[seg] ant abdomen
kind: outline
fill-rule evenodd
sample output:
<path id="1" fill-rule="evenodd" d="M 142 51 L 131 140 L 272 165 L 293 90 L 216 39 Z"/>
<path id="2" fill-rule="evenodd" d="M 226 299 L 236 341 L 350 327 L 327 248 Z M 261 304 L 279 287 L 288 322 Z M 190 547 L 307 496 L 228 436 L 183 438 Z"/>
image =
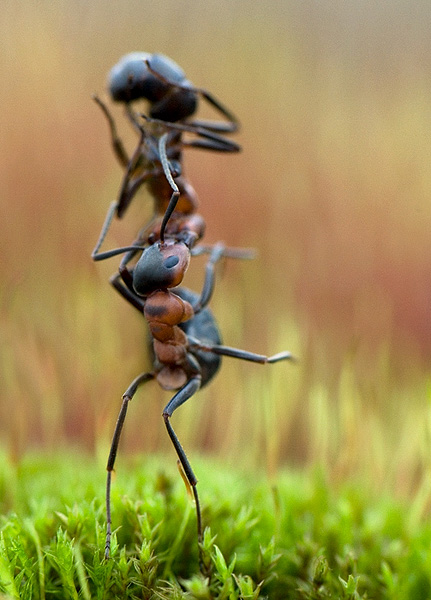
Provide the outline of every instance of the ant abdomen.
<path id="1" fill-rule="evenodd" d="M 216 323 L 214 316 L 209 308 L 204 308 L 191 319 L 178 325 L 188 336 L 199 339 L 203 344 L 213 345 L 217 345 L 222 343 L 221 335 Z M 202 381 L 201 387 L 207 384 L 214 376 L 217 372 L 221 363 L 221 356 L 215 354 L 210 352 L 206 352 L 199 349 L 193 349 L 192 352 L 196 358 L 201 368 Z M 176 288 L 174 293 L 192 305 L 195 305 L 199 298 L 198 294 L 186 288 Z"/>

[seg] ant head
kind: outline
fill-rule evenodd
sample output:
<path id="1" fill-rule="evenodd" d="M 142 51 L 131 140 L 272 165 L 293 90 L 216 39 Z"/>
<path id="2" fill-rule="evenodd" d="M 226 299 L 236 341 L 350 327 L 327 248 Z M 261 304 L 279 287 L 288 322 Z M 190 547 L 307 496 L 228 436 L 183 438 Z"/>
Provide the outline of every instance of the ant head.
<path id="1" fill-rule="evenodd" d="M 145 61 L 151 59 L 151 54 L 142 52 L 134 52 L 123 56 L 120 60 L 111 70 L 108 77 L 108 85 L 109 91 L 113 100 L 126 103 L 141 98 L 146 99 L 152 102 L 157 100 L 165 93 L 166 85 L 149 72 L 148 68 Z"/>
<path id="2" fill-rule="evenodd" d="M 127 103 L 134 100 L 141 99 L 148 100 L 151 106 L 149 113 L 151 117 L 173 122 L 186 118 L 195 112 L 197 107 L 197 96 L 191 87 L 190 82 L 186 79 L 184 71 L 173 61 L 164 55 L 135 52 L 123 56 L 117 64 L 111 69 L 108 79 L 109 91 L 113 100 Z M 146 61 L 150 62 L 151 72 L 148 67 Z M 176 87 L 177 83 L 182 87 Z"/>
<path id="3" fill-rule="evenodd" d="M 183 242 L 168 241 L 162 244 L 158 243 L 151 246 L 144 251 L 134 269 L 133 274 L 133 283 L 135 291 L 142 296 L 146 296 L 157 290 L 170 288 L 178 286 L 182 281 L 190 261 L 190 251 Z"/>

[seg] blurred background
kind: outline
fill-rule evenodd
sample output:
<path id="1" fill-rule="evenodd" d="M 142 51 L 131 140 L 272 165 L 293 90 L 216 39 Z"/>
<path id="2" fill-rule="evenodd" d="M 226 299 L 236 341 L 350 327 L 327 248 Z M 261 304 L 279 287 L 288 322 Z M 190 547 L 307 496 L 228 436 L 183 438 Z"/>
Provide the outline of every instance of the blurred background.
<path id="1" fill-rule="evenodd" d="M 117 260 L 94 264 L 90 257 L 110 202 L 115 198 L 122 174 L 111 150 L 106 121 L 90 97 L 94 91 L 106 97 L 106 74 L 122 55 L 134 50 L 165 53 L 183 67 L 190 81 L 218 96 L 240 119 L 242 154 L 225 156 L 191 150 L 186 153 L 186 172 L 199 194 L 207 228 L 207 241 L 257 247 L 259 257 L 253 262 L 227 262 L 218 281 L 212 305 L 226 344 L 268 354 L 289 348 L 300 360 L 296 366 L 286 363 L 263 367 L 226 359 L 216 380 L 174 415 L 173 424 L 191 458 L 200 451 L 214 454 L 229 463 L 263 466 L 271 476 L 280 466 L 305 467 L 322 463 L 335 480 L 365 474 L 373 484 L 404 494 L 413 494 L 426 479 L 430 462 L 431 254 L 431 4 L 425 0 L 360 1 L 278 0 L 251 3 L 243 0 L 116 1 L 5 1 L 0 19 L 0 209 L 1 213 L 0 372 L 0 429 L 2 442 L 15 457 L 37 446 L 51 450 L 69 444 L 106 457 L 122 394 L 132 379 L 147 367 L 144 320 L 111 289 L 106 279 L 117 268 Z M 150 383 L 133 399 L 120 453 L 167 451 L 175 460 L 160 415 L 170 396 Z M 151 204 L 143 191 L 123 221 L 113 223 L 105 248 L 127 244 L 151 214 Z M 186 283 L 196 290 L 202 285 L 204 260 L 194 260 Z M 119 128 L 130 151 L 136 142 L 118 106 L 114 108 Z M 217 118 L 202 105 L 201 117 Z"/>

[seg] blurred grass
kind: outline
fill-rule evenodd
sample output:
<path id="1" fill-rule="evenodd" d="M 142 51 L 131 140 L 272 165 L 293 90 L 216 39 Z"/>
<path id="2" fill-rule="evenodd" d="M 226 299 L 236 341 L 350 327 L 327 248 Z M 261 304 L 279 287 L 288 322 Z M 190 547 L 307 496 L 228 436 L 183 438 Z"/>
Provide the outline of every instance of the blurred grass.
<path id="1" fill-rule="evenodd" d="M 105 457 L 122 393 L 133 377 L 145 368 L 145 333 L 140 319 L 109 288 L 106 280 L 116 264 L 93 265 L 89 259 L 108 205 L 116 193 L 121 174 L 109 148 L 106 124 L 89 97 L 104 90 L 106 73 L 123 53 L 133 50 L 162 51 L 178 61 L 193 82 L 214 92 L 241 118 L 243 154 L 234 157 L 189 152 L 186 172 L 199 192 L 210 240 L 258 247 L 260 257 L 252 264 L 227 264 L 212 303 L 226 343 L 269 354 L 288 347 L 301 359 L 298 366 L 280 365 L 264 368 L 226 360 L 215 383 L 175 414 L 175 427 L 191 458 L 200 450 L 219 454 L 228 461 L 260 464 L 273 474 L 280 464 L 325 464 L 334 480 L 366 473 L 375 486 L 411 495 L 429 478 L 431 307 L 430 169 L 431 139 L 429 4 L 400 1 L 378 7 L 369 2 L 338 5 L 307 2 L 210 2 L 144 3 L 135 1 L 76 3 L 3 3 L 1 23 L 0 215 L 3 225 L 0 241 L 2 289 L 0 293 L 0 431 L 14 457 L 37 444 L 54 450 L 68 440 Z M 159 416 L 167 396 L 150 384 L 133 402 L 121 452 L 171 450 Z M 133 238 L 136 220 L 144 221 L 150 212 L 149 202 L 134 206 L 125 222 L 112 229 L 109 245 L 123 244 Z M 198 288 L 202 279 L 202 263 L 195 261 L 188 277 L 190 286 Z M 125 139 L 134 142 L 124 125 Z"/>

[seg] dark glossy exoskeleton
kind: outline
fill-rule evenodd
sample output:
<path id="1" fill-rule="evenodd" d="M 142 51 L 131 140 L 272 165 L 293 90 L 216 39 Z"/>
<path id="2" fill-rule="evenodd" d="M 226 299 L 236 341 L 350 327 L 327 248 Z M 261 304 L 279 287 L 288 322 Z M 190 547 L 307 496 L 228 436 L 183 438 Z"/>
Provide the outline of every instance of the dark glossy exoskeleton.
<path id="1" fill-rule="evenodd" d="M 190 260 L 190 251 L 184 243 L 172 240 L 163 244 L 157 243 L 145 249 L 134 267 L 128 271 L 129 277 L 114 276 L 111 281 L 116 290 L 144 316 L 150 329 L 154 362 L 152 371 L 140 374 L 130 385 L 124 395 L 113 438 L 107 465 L 107 531 L 105 555 L 109 557 L 111 530 L 111 511 L 110 500 L 111 474 L 114 467 L 119 441 L 129 403 L 140 386 L 155 378 L 164 390 L 177 390 L 162 412 L 164 422 L 187 480 L 193 492 L 196 505 L 198 541 L 202 542 L 202 522 L 199 500 L 196 487 L 197 479 L 169 420 L 175 410 L 194 395 L 198 390 L 210 381 L 219 368 L 221 355 L 263 364 L 292 359 L 291 352 L 283 352 L 269 357 L 221 345 L 221 337 L 214 318 L 207 306 L 213 291 L 215 279 L 215 266 L 222 257 L 237 257 L 242 255 L 240 250 L 226 248 L 220 243 L 206 249 L 210 252 L 203 288 L 200 295 L 183 288 L 177 288 L 181 283 Z M 201 569 L 205 570 L 201 556 Z"/>
<path id="2" fill-rule="evenodd" d="M 114 101 L 126 104 L 136 100 L 143 99 L 148 101 L 150 105 L 149 116 L 154 118 L 173 122 L 185 119 L 196 112 L 198 101 L 197 95 L 182 69 L 172 60 L 168 57 L 160 54 L 153 54 L 142 52 L 132 52 L 122 57 L 118 63 L 111 69 L 108 79 L 108 87 L 110 95 Z M 147 61 L 158 75 L 153 74 L 148 67 Z"/>
<path id="3" fill-rule="evenodd" d="M 184 146 L 221 152 L 238 152 L 241 147 L 224 136 L 238 130 L 238 122 L 235 116 L 207 91 L 193 86 L 186 78 L 184 72 L 174 61 L 163 55 L 134 52 L 125 56 L 111 70 L 108 82 L 108 87 L 113 100 L 124 103 L 127 117 L 139 136 L 138 144 L 133 154 L 129 156 L 118 133 L 115 121 L 106 104 L 98 96 L 93 97 L 104 113 L 110 128 L 111 140 L 115 155 L 125 170 L 117 201 L 112 203 L 93 255 L 98 253 L 114 216 L 122 218 L 139 188 L 145 183 L 154 201 L 154 215 L 164 216 L 161 228 L 162 242 L 166 225 L 173 211 L 186 212 L 185 207 L 197 207 L 197 195 L 190 183 L 184 178 L 182 152 Z M 224 117 L 227 121 L 203 121 L 189 119 L 197 109 L 200 95 Z M 132 108 L 132 104 L 140 100 L 147 101 L 150 118 L 146 117 Z M 192 135 L 191 140 L 184 135 Z"/>
<path id="4" fill-rule="evenodd" d="M 187 121 L 191 127 L 200 127 L 213 132 L 232 133 L 238 129 L 238 120 L 215 96 L 205 89 L 195 87 L 187 78 L 182 68 L 170 58 L 161 54 L 153 54 L 142 52 L 133 52 L 123 56 L 120 60 L 111 70 L 108 77 L 108 90 L 113 101 L 123 103 L 130 108 L 130 103 L 139 100 L 146 100 L 149 105 L 148 113 L 151 118 L 169 122 L 184 121 L 193 115 L 198 107 L 198 101 L 199 95 L 225 118 L 226 122 L 201 120 Z"/>

